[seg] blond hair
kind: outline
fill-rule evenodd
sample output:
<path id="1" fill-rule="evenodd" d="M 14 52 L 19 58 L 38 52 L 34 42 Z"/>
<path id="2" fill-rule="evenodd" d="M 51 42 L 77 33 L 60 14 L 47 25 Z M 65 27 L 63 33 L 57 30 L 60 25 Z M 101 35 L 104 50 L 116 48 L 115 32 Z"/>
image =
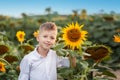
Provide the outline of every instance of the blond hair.
<path id="1" fill-rule="evenodd" d="M 47 23 L 43 23 L 40 27 L 39 30 L 40 32 L 44 30 L 53 30 L 57 31 L 57 27 L 55 23 L 51 22 L 45 22 Z"/>

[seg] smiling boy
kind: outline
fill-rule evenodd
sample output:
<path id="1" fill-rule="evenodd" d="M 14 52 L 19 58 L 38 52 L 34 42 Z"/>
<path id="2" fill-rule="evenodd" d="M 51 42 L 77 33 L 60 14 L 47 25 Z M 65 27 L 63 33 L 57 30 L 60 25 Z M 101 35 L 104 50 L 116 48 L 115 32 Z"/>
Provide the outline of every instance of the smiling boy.
<path id="1" fill-rule="evenodd" d="M 56 27 L 55 23 L 51 22 L 45 22 L 47 23 L 43 23 L 40 27 L 39 32 L 38 38 L 37 36 L 38 46 L 34 49 L 35 50 L 31 52 L 23 58 L 20 64 L 20 70 L 19 79 L 17 80 L 57 80 L 57 67 L 69 67 L 70 65 L 69 59 L 68 58 L 58 57 L 55 51 L 50 48 L 55 44 L 55 43 L 57 35 L 57 25 Z"/>

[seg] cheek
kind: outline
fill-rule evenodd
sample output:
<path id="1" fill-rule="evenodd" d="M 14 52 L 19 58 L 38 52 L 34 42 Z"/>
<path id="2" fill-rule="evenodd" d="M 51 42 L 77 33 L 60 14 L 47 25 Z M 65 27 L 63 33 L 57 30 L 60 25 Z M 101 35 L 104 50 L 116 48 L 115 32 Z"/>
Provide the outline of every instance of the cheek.
<path id="1" fill-rule="evenodd" d="M 53 40 L 53 44 L 56 43 L 56 40 Z"/>
<path id="2" fill-rule="evenodd" d="M 53 45 L 55 42 L 56 41 L 52 41 Z"/>

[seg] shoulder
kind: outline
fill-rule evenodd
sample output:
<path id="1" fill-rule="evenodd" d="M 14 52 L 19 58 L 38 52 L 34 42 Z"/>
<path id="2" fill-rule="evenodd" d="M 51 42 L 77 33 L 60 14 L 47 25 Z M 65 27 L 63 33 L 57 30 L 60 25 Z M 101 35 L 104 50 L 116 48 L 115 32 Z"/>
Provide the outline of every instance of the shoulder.
<path id="1" fill-rule="evenodd" d="M 55 51 L 51 49 L 50 49 L 48 53 L 48 56 L 51 56 L 52 58 L 57 57 L 56 52 L 57 51 Z"/>
<path id="2" fill-rule="evenodd" d="M 32 59 L 34 56 L 34 51 L 31 52 L 23 57 L 23 60 L 28 61 L 32 60 Z"/>
<path id="3" fill-rule="evenodd" d="M 56 51 L 51 49 L 49 51 L 53 53 L 56 53 Z"/>
<path id="4" fill-rule="evenodd" d="M 56 55 L 56 51 L 51 49 L 49 51 L 50 54 Z"/>

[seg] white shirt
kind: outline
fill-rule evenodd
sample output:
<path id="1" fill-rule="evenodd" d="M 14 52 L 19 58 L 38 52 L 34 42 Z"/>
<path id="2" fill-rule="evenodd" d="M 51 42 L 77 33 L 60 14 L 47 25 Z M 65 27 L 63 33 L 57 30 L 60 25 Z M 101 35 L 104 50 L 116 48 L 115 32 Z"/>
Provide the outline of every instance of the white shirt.
<path id="1" fill-rule="evenodd" d="M 36 47 L 35 50 L 30 53 L 23 58 L 20 64 L 20 70 L 21 70 L 18 80 L 57 80 L 57 67 L 63 67 L 61 66 L 68 67 L 70 66 L 70 62 L 69 62 L 68 58 L 59 57 L 57 56 L 55 51 L 51 50 L 49 50 L 48 55 L 46 57 L 42 57 L 37 51 L 36 49 L 37 49 Z"/>

